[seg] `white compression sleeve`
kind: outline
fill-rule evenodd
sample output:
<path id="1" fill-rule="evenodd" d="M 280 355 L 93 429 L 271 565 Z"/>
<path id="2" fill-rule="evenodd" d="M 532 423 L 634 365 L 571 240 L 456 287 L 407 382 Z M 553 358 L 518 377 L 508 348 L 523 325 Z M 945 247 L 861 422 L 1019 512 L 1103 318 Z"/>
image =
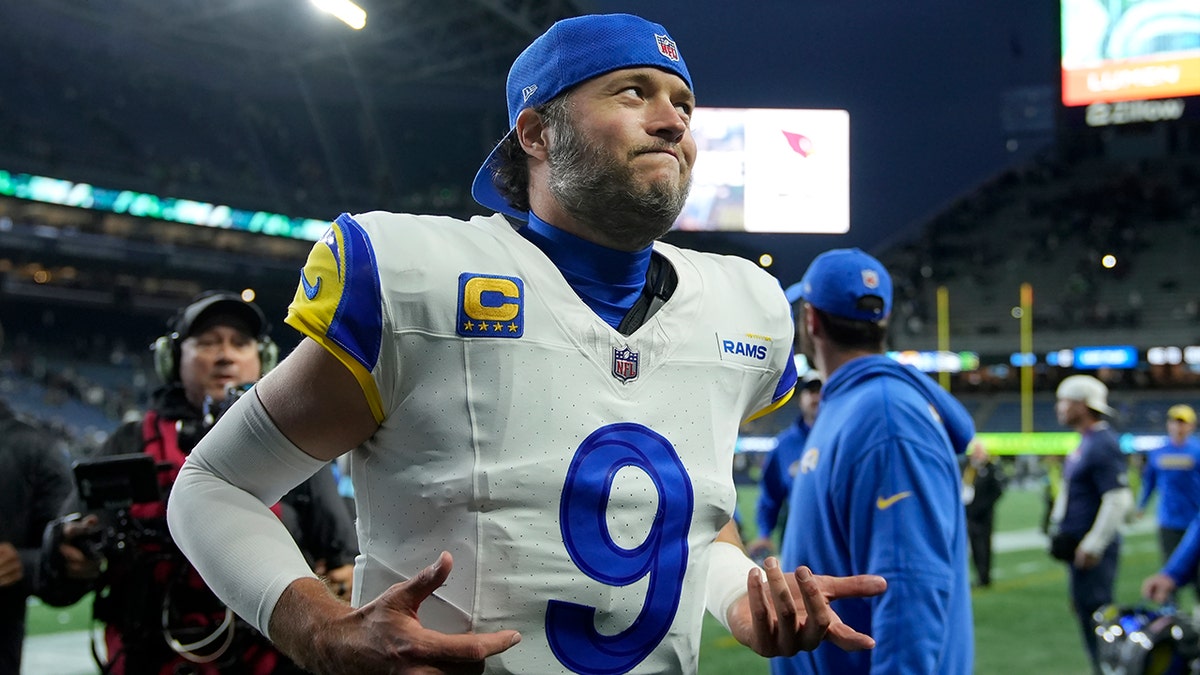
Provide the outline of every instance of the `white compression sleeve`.
<path id="1" fill-rule="evenodd" d="M 711 546 L 706 590 L 707 594 L 706 605 L 710 613 L 728 630 L 730 629 L 728 615 L 729 608 L 748 592 L 747 580 L 749 569 L 760 569 L 739 547 L 724 541 L 716 541 Z"/>
<path id="2" fill-rule="evenodd" d="M 1119 529 L 1124 523 L 1126 517 L 1132 509 L 1134 504 L 1131 490 L 1127 486 L 1110 490 L 1102 495 L 1099 510 L 1091 528 L 1078 546 L 1090 555 L 1102 555 L 1104 551 L 1117 535 Z"/>
<path id="3" fill-rule="evenodd" d="M 217 596 L 238 614 L 266 635 L 273 608 L 286 587 L 297 578 L 315 577 L 294 540 L 281 521 L 268 509 L 286 493 L 326 464 L 293 445 L 275 426 L 253 390 L 239 399 L 189 455 L 171 491 L 166 515 L 172 537 Z"/>

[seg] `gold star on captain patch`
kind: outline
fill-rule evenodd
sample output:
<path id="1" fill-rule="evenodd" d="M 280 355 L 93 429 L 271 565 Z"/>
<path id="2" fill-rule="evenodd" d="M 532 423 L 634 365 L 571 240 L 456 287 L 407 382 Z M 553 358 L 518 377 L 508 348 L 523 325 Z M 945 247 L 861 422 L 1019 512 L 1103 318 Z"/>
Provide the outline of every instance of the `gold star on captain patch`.
<path id="1" fill-rule="evenodd" d="M 470 321 L 468 321 L 463 324 L 463 329 L 466 331 L 470 331 L 474 330 L 474 323 Z"/>
<path id="2" fill-rule="evenodd" d="M 492 327 L 494 331 L 498 332 L 502 330 L 502 324 L 498 322 L 494 323 Z"/>
<path id="3" fill-rule="evenodd" d="M 508 330 L 510 333 L 514 333 L 518 332 L 518 326 L 514 323 L 510 323 L 508 326 Z"/>

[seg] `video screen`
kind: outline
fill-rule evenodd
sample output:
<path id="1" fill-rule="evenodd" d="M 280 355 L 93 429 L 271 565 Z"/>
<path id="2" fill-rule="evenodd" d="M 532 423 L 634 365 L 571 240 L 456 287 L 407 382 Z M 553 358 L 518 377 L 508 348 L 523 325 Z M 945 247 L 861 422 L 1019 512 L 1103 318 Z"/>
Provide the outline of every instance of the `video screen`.
<path id="1" fill-rule="evenodd" d="M 1062 101 L 1065 106 L 1082 106 L 1094 103 L 1172 98 L 1200 95 L 1200 3 L 1196 0 L 1061 0 L 1061 41 Z"/>
<path id="2" fill-rule="evenodd" d="M 690 195 L 673 229 L 687 231 L 740 231 L 744 232 L 841 234 L 849 231 L 849 113 L 843 110 L 697 108 L 693 113 L 691 125 L 698 149 Z"/>

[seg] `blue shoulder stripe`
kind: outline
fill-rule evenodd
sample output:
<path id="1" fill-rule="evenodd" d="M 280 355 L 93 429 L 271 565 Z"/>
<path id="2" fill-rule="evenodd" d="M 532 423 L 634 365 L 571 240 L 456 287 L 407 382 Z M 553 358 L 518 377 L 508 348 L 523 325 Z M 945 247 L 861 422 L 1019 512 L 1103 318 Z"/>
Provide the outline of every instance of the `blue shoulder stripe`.
<path id="1" fill-rule="evenodd" d="M 326 333 L 327 337 L 342 348 L 370 373 L 378 362 L 382 339 L 382 294 L 375 254 L 366 231 L 348 214 L 342 214 L 335 221 L 342 233 L 342 251 L 338 251 L 336 244 L 332 247 L 342 284 L 342 291 L 338 306 Z"/>

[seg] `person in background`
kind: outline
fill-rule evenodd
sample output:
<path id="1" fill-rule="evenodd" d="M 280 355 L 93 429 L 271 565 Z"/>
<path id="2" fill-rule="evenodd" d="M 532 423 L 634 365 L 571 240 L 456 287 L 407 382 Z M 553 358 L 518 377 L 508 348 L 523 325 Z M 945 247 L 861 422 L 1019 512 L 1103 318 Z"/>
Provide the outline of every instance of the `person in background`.
<path id="1" fill-rule="evenodd" d="M 834 249 L 815 257 L 801 280 L 801 352 L 826 376 L 820 408 L 799 463 L 799 472 L 791 488 L 781 555 L 784 567 L 803 564 L 840 575 L 877 574 L 888 580 L 888 593 L 874 598 L 850 598 L 839 601 L 839 615 L 847 624 L 876 637 L 873 651 L 846 652 L 821 646 L 811 652 L 771 660 L 773 675 L 883 673 L 970 673 L 974 666 L 974 644 L 965 520 L 958 458 L 975 434 L 974 424 L 966 409 L 925 374 L 884 355 L 893 297 L 891 276 L 878 260 L 858 249 Z"/>
<path id="2" fill-rule="evenodd" d="M 1196 414 L 1193 408 L 1183 403 L 1168 408 L 1166 424 L 1167 440 L 1164 445 L 1148 453 L 1142 473 L 1141 488 L 1136 515 L 1141 518 L 1153 494 L 1158 491 L 1157 516 L 1160 548 L 1163 562 L 1166 563 L 1182 539 L 1186 530 L 1200 513 L 1200 440 L 1193 435 L 1196 427 Z M 1200 582 L 1194 569 L 1189 577 L 1195 580 L 1194 588 L 1200 600 Z"/>
<path id="3" fill-rule="evenodd" d="M 966 514 L 967 530 L 971 553 L 976 572 L 978 586 L 985 588 L 991 585 L 992 544 L 995 516 L 995 505 L 1003 494 L 1005 478 L 1002 466 L 990 456 L 982 442 L 976 439 L 971 442 L 963 471 L 962 497 Z"/>
<path id="4" fill-rule="evenodd" d="M 809 369 L 800 380 L 798 402 L 799 414 L 793 424 L 776 436 L 776 446 L 768 453 L 763 465 L 755 514 L 758 536 L 747 545 L 747 551 L 755 560 L 762 560 L 776 553 L 774 533 L 779 524 L 779 515 L 786 505 L 789 491 L 799 466 L 799 460 L 818 410 L 820 404 L 822 380 L 819 371 Z"/>
<path id="5" fill-rule="evenodd" d="M 1050 521 L 1051 555 L 1068 565 L 1070 597 L 1077 615 L 1085 646 L 1095 672 L 1100 672 L 1093 614 L 1100 607 L 1112 603 L 1120 553 L 1120 527 L 1131 512 L 1133 503 L 1126 466 L 1126 458 L 1107 419 L 1116 412 L 1107 404 L 1108 389 L 1100 380 L 1088 375 L 1072 375 L 1061 381 L 1056 392 L 1056 413 L 1059 423 L 1081 434 L 1080 444 L 1065 460 L 1062 473 L 1063 483 L 1055 502 Z"/>
<path id="6" fill-rule="evenodd" d="M 747 557 L 733 522 L 733 456 L 740 424 L 785 405 L 795 385 L 790 314 L 780 283 L 749 261 L 689 251 L 657 241 L 675 222 L 686 198 L 697 148 L 689 126 L 696 98 L 682 52 L 665 27 L 628 14 L 578 16 L 557 22 L 515 59 L 506 85 L 510 129 L 478 172 L 471 195 L 496 214 L 464 221 L 446 217 L 378 212 L 339 216 L 309 255 L 286 321 L 305 336 L 288 358 L 235 404 L 194 451 L 172 494 L 167 518 L 179 544 L 217 593 L 309 669 L 320 672 L 695 673 L 705 609 L 759 655 L 791 654 L 827 640 L 849 649 L 869 648 L 873 641 L 837 620 L 830 598 L 880 594 L 886 585 L 878 576 L 837 579 L 814 576 L 806 566 L 785 571 L 770 557 L 762 570 Z M 351 607 L 335 601 L 299 558 L 294 542 L 265 513 L 276 496 L 349 451 L 362 549 Z"/>
<path id="7" fill-rule="evenodd" d="M 5 401 L 0 400 L 0 673 L 19 674 L 25 631 L 27 599 L 36 590 L 35 582 L 41 563 L 43 529 L 56 517 L 63 502 L 71 493 L 72 485 L 67 453 L 53 436 L 30 422 L 18 418 Z M 4 340 L 0 329 L 0 346 Z"/>
<path id="8" fill-rule="evenodd" d="M 166 500 L 189 453 L 227 407 L 274 365 L 277 355 L 268 335 L 270 325 L 259 307 L 230 292 L 207 291 L 196 296 L 169 321 L 169 332 L 153 345 L 156 370 L 164 383 L 142 419 L 124 424 L 113 433 L 94 459 L 145 454 L 155 459 L 161 500 L 134 504 L 125 511 L 101 508 L 80 519 L 70 514 L 59 521 L 48 536 L 47 570 L 41 595 L 52 605 L 73 604 L 89 591 L 97 591 L 94 616 L 105 624 L 105 672 L 129 675 L 176 672 L 281 674 L 302 672 L 250 626 L 235 621 L 175 547 L 164 523 Z M 323 575 L 332 592 L 347 598 L 352 584 L 352 563 L 357 551 L 352 522 L 337 492 L 332 474 L 325 471 L 298 487 L 271 509 L 301 545 L 308 566 Z M 65 514 L 87 513 L 90 509 L 77 493 L 63 508 Z"/>

